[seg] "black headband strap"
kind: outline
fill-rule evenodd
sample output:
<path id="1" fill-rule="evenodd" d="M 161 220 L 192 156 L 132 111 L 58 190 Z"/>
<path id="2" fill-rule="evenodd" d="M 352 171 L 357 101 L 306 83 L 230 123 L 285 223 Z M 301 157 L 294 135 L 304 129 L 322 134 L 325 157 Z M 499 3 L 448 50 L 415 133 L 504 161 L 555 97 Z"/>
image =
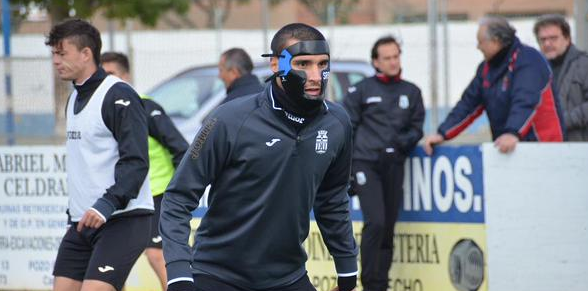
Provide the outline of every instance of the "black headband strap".
<path id="1" fill-rule="evenodd" d="M 301 41 L 294 44 L 286 48 L 292 56 L 303 55 L 316 55 L 325 54 L 330 55 L 328 42 L 324 40 L 314 40 L 312 41 Z"/>
<path id="2" fill-rule="evenodd" d="M 325 54 L 330 55 L 330 52 L 328 42 L 324 40 L 314 40 L 312 41 L 301 41 L 294 44 L 285 49 L 293 56 L 302 55 L 316 55 Z M 262 54 L 261 57 L 273 57 L 284 58 L 285 56 L 280 53 L 274 52 L 270 53 Z"/>

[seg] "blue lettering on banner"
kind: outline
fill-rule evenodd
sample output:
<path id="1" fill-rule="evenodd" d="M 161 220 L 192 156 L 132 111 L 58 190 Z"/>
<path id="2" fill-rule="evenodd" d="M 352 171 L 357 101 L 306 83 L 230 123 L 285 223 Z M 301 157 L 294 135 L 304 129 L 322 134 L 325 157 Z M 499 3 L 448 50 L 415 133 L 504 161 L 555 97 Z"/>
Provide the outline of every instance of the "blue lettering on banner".
<path id="1" fill-rule="evenodd" d="M 417 148 L 405 166 L 406 177 L 404 184 L 404 195 L 401 210 L 399 214 L 399 221 L 410 222 L 449 222 L 472 223 L 484 223 L 484 206 L 482 154 L 480 146 L 462 146 L 458 147 L 437 147 L 434 156 L 427 156 L 421 147 Z"/>
<path id="2" fill-rule="evenodd" d="M 406 161 L 405 166 L 404 193 L 398 220 L 402 222 L 430 222 L 445 223 L 449 222 L 466 223 L 485 223 L 482 156 L 481 147 L 477 146 L 462 146 L 456 147 L 440 146 L 435 149 L 435 154 L 431 156 L 426 155 L 421 147 L 417 148 Z M 355 221 L 363 221 L 359 200 L 355 196 L 351 203 L 351 218 Z"/>

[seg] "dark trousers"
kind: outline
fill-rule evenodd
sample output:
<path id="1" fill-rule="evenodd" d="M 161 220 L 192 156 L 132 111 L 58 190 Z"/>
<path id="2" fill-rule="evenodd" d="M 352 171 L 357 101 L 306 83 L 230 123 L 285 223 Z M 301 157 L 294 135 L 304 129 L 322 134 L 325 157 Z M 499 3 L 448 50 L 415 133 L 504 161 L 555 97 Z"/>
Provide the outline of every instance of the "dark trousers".
<path id="1" fill-rule="evenodd" d="M 241 287 L 229 284 L 221 281 L 211 276 L 195 274 L 194 276 L 194 280 L 196 288 L 195 291 L 250 291 L 250 289 L 245 289 Z M 272 288 L 263 291 L 317 291 L 311 283 L 307 275 L 305 275 L 299 279 L 291 284 L 287 286 Z"/>
<path id="2" fill-rule="evenodd" d="M 361 245 L 361 281 L 365 291 L 386 291 L 388 286 L 388 274 L 392 264 L 394 227 L 401 205 L 403 195 L 404 161 L 396 161 L 383 165 L 377 162 L 354 161 L 352 170 L 355 177 L 355 190 L 359 198 L 364 220 Z"/>

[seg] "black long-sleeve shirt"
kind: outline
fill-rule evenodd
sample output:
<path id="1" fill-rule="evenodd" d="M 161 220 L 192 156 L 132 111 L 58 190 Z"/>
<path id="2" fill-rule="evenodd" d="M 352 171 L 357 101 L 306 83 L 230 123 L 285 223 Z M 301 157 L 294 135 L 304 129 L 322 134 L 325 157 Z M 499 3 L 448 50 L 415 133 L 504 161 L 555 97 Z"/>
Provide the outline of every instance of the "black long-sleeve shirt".
<path id="1" fill-rule="evenodd" d="M 162 107 L 153 100 L 143 98 L 143 103 L 148 119 L 149 136 L 151 136 L 167 149 L 172 154 L 174 167 L 177 168 L 189 146 L 188 142 L 184 138 L 173 123 Z"/>
<path id="2" fill-rule="evenodd" d="M 132 87 L 122 81 L 112 86 L 105 95 L 101 111 L 103 122 L 112 133 L 118 144 L 119 159 L 115 167 L 115 183 L 107 189 L 103 197 L 97 201 L 93 207 L 107 218 L 116 210 L 125 208 L 131 199 L 136 198 L 143 183 L 148 173 L 149 164 L 147 140 L 148 134 L 147 118 L 141 99 Z M 80 85 L 74 85 L 77 95 L 74 105 L 74 114 L 79 113 L 87 104 L 98 87 L 107 76 L 106 72 L 100 67 L 90 78 Z M 131 102 L 127 106 L 118 106 L 114 103 L 121 97 Z"/>
<path id="3" fill-rule="evenodd" d="M 354 149 L 353 160 L 377 161 L 385 149 L 390 147 L 405 155 L 411 152 L 423 135 L 423 125 L 425 114 L 421 92 L 416 85 L 398 78 L 394 78 L 384 81 L 375 76 L 365 79 L 349 89 L 349 93 L 344 100 L 344 106 L 350 117 L 354 132 Z"/>

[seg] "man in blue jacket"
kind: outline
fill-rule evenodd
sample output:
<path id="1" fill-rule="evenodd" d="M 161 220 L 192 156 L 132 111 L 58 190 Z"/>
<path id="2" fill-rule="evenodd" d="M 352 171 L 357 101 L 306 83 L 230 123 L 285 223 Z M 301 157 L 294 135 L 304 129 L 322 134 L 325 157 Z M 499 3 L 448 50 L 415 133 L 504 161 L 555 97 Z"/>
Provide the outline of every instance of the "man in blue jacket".
<path id="1" fill-rule="evenodd" d="M 492 135 L 496 147 L 503 153 L 512 152 L 519 141 L 559 142 L 564 140 L 564 132 L 562 116 L 559 101 L 552 89 L 552 73 L 547 62 L 537 50 L 521 43 L 515 35 L 516 30 L 502 17 L 486 17 L 481 20 L 477 36 L 478 40 L 478 49 L 484 54 L 484 60 L 478 67 L 476 75 L 464 92 L 461 99 L 452 110 L 444 122 L 440 125 L 436 134 L 427 137 L 425 141 L 425 152 L 432 154 L 433 146 L 455 137 L 474 121 L 485 110 L 489 118 Z"/>
<path id="2" fill-rule="evenodd" d="M 302 245 L 309 232 L 311 210 L 314 215 L 326 245 L 333 258 L 338 277 L 338 291 L 349 291 L 355 288 L 357 275 L 357 248 L 353 235 L 349 211 L 348 183 L 352 150 L 352 132 L 350 120 L 342 107 L 325 100 L 330 61 L 329 48 L 324 36 L 316 29 L 305 24 L 296 23 L 285 26 L 278 31 L 272 41 L 271 67 L 274 74 L 263 92 L 233 100 L 218 107 L 205 122 L 177 170 L 165 193 L 162 205 L 160 227 L 168 277 L 168 291 L 192 290 L 209 291 L 281 290 L 296 291 L 315 291 L 306 273 L 305 263 L 307 256 Z M 210 183 L 209 208 L 196 231 L 194 247 L 188 245 L 192 213 Z"/>

